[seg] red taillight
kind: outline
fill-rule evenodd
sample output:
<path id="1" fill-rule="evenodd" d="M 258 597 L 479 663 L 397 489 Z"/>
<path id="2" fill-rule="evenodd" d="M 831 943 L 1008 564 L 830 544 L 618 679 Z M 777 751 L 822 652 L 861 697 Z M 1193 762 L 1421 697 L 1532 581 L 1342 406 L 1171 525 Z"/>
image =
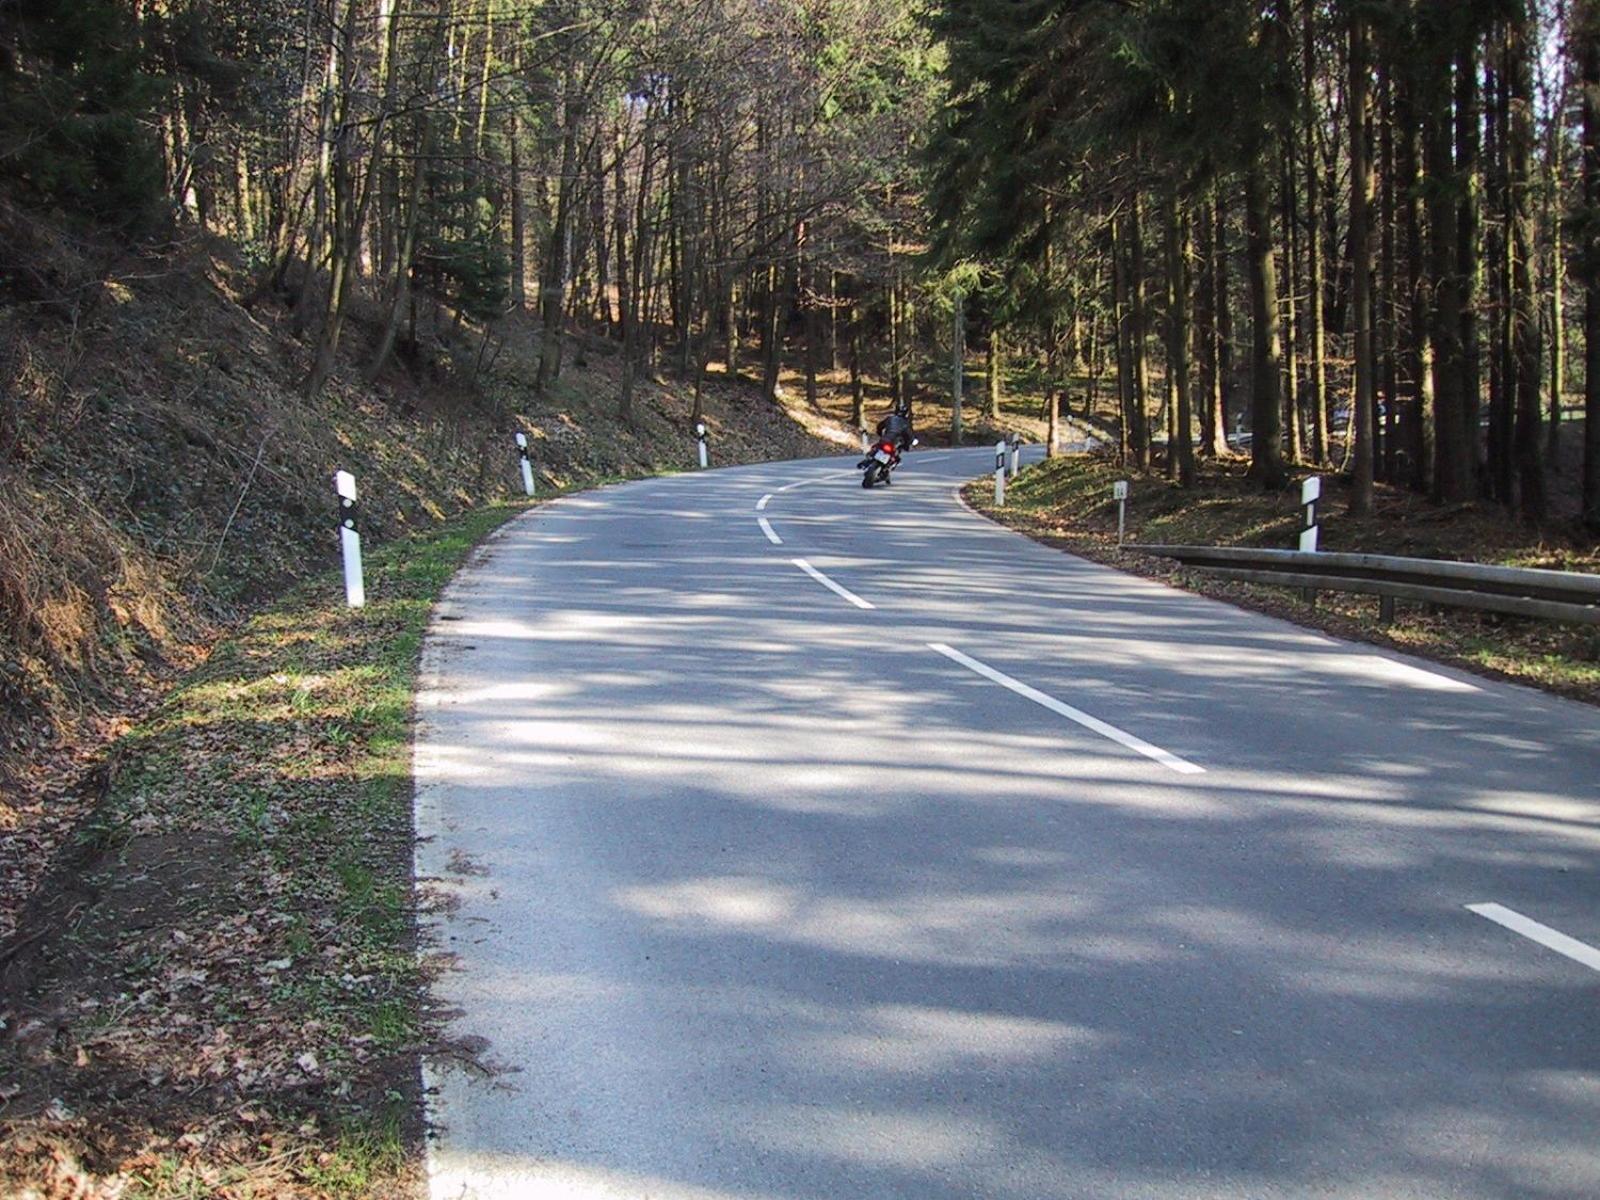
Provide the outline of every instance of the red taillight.
<path id="1" fill-rule="evenodd" d="M 880 448 L 884 451 L 892 454 L 894 450 L 894 445 L 890 442 L 885 442 L 881 444 Z"/>

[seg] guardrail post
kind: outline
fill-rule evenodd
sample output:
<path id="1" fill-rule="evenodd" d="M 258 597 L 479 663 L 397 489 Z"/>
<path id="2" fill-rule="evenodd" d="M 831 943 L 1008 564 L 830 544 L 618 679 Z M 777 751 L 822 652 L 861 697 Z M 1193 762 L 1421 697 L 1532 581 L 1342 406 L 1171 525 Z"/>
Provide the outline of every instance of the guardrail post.
<path id="1" fill-rule="evenodd" d="M 708 466 L 708 433 L 705 422 L 696 422 L 695 433 L 698 445 L 698 459 L 700 468 L 705 470 Z"/>
<path id="2" fill-rule="evenodd" d="M 520 431 L 515 434 L 515 440 L 520 459 L 520 467 L 525 493 L 530 498 L 535 495 L 535 483 L 528 451 L 528 441 L 525 433 Z"/>
<path id="3" fill-rule="evenodd" d="M 995 507 L 1003 507 L 1005 503 L 1006 475 L 1006 442 L 1002 440 L 995 444 L 995 471 L 994 475 L 995 489 Z"/>
<path id="4" fill-rule="evenodd" d="M 1118 530 L 1117 543 L 1120 548 L 1124 543 L 1126 510 L 1129 493 L 1129 481 L 1114 481 L 1113 488 L 1113 497 L 1118 505 Z"/>
<path id="5" fill-rule="evenodd" d="M 357 509 L 357 494 L 355 478 L 351 473 L 340 469 L 335 476 L 336 491 L 340 501 L 340 536 L 347 604 L 351 608 L 363 607 L 365 602 L 360 539 L 356 523 Z"/>

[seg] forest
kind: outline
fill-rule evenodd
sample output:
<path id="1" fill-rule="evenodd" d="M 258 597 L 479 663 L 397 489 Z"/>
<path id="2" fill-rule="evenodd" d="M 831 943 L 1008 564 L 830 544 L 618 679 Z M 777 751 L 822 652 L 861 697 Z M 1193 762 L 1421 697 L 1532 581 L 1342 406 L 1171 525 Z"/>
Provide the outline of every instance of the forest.
<path id="1" fill-rule="evenodd" d="M 1352 640 L 1224 634 L 1236 617 L 1178 618 L 1101 590 L 1015 627 L 1073 642 L 1041 683 L 1174 737 L 1254 737 L 1242 697 L 1300 722 L 1232 808 L 1272 822 L 1252 829 L 1138 784 L 1139 853 L 1172 832 L 1175 862 L 1224 829 L 1229 871 L 1246 842 L 1298 864 L 1360 841 L 1350 824 L 1322 844 L 1284 842 L 1311 811 L 1378 812 L 1348 894 L 1370 896 L 1379 870 L 1438 883 L 1454 821 L 1476 831 L 1460 862 L 1514 864 L 1518 881 L 1586 873 L 1581 787 L 1539 792 L 1550 770 L 1582 779 L 1589 732 L 1568 737 L 1522 693 L 1471 735 L 1469 670 L 1594 702 L 1600 693 L 1597 628 L 1446 608 L 1415 588 L 1404 614 L 1360 594 L 1206 578 L 1150 554 L 1176 545 L 1276 550 L 1317 529 L 1298 485 L 1324 475 L 1321 549 L 1544 568 L 1591 587 L 1600 557 L 1600 0 L 0 0 L 0 1194 L 55 1196 L 415 1196 L 423 1185 L 424 1055 L 494 1075 L 482 1045 L 452 1039 L 428 988 L 455 969 L 418 931 L 455 901 L 419 868 L 414 737 L 437 710 L 421 659 L 447 581 L 497 552 L 495 537 L 604 502 L 599 486 L 681 473 L 684 513 L 719 532 L 691 549 L 696 564 L 788 569 L 767 515 L 733 533 L 731 495 L 802 461 L 824 479 L 893 403 L 911 407 L 924 446 L 1040 439 L 1054 461 L 965 487 L 969 508 L 1069 552 Z M 895 726 L 898 695 L 858 689 L 854 626 L 804 602 L 766 639 L 751 585 L 708 571 L 684 588 L 646 580 L 527 619 L 456 625 L 475 639 L 535 649 L 629 638 L 628 687 L 670 662 L 673 631 L 693 630 L 694 679 L 711 644 L 741 686 L 668 704 L 689 740 L 719 738 L 710 713 L 768 686 L 728 727 L 788 722 L 727 774 L 774 792 L 871 765 L 873 804 L 751 801 L 763 836 L 803 819 L 829 831 L 820 862 L 874 844 L 838 818 L 904 825 L 929 774 L 921 761 L 838 765 L 840 734 Z M 1072 748 L 1069 777 L 1012 732 L 972 758 L 971 795 L 1026 779 L 1017 813 L 1071 786 L 1108 822 L 1124 775 Z M 483 668 L 498 725 L 571 728 L 613 705 L 523 666 Z M 918 491 L 950 506 L 962 456 L 909 456 L 912 487 L 826 493 L 830 536 L 865 512 L 914 527 Z M 959 757 L 1000 706 L 966 679 L 944 699 L 918 684 L 916 726 Z M 960 900 L 995 938 L 987 888 L 1027 878 L 1036 848 L 1010 825 L 957 849 L 996 855 Z M 359 476 L 367 604 L 341 604 L 334 470 Z M 953 840 L 874 867 L 854 906 L 906 881 L 904 915 L 923 909 Z M 1006 639 L 988 604 L 1046 604 L 1002 571 L 971 593 L 973 638 Z M 1037 989 L 1030 983 L 952 1056 L 1017 1039 Z M 862 1046 L 938 1045 L 945 1024 L 883 1025 L 874 999 Z M 1339 1120 L 1361 1094 L 1379 1111 L 1407 1093 L 1386 1056 L 1368 1094 L 1337 1071 Z M 1331 748 L 1344 753 L 1327 796 L 1289 792 L 1293 764 Z M 1372 1010 L 1385 951 L 1355 960 L 1336 1011 Z M 1503 979 L 1454 967 L 1437 985 L 1485 991 L 1487 1029 L 1504 1026 Z M 772 656 L 849 658 L 850 677 L 776 675 Z M 516 779 L 573 770 L 578 740 L 543 758 L 519 742 Z M 816 729 L 818 771 L 772 762 L 783 737 Z M 1019 553 L 917 564 L 934 587 Z M 650 790 L 673 769 L 648 754 L 616 788 Z M 557 568 L 504 583 L 534 613 Z M 1248 1092 L 1299 1121 L 1304 1110 L 1251 1071 Z M 874 794 L 904 764 L 922 771 L 890 810 Z M 689 476 L 702 422 L 715 465 L 750 470 Z M 802 1057 L 813 1058 L 823 1000 L 808 996 Z M 714 641 L 716 605 L 737 615 L 737 645 Z M 767 910 L 739 878 L 725 913 Z M 1011 698 L 1079 711 L 1016 679 Z M 899 524 L 922 556 L 955 544 Z M 1394 996 L 1422 995 L 1410 948 Z M 443 883 L 492 872 L 452 854 Z M 647 824 L 676 820 L 675 799 L 652 799 Z M 614 1194 L 669 1194 L 632 1173 Z M 1074 840 L 1065 871 L 1096 857 Z M 1358 716 L 1384 736 L 1358 745 Z"/>
<path id="2" fill-rule="evenodd" d="M 0 152 L 18 196 L 136 240 L 204 231 L 236 241 L 257 265 L 260 292 L 286 298 L 316 355 L 303 385 L 313 397 L 325 383 L 357 292 L 383 306 L 383 333 L 361 351 L 372 374 L 416 351 L 419 310 L 480 327 L 486 345 L 506 313 L 534 313 L 543 331 L 536 389 L 558 379 L 570 330 L 613 338 L 627 367 L 614 404 L 628 418 L 637 370 L 754 372 L 769 393 L 792 361 L 814 400 L 818 372 L 848 370 L 859 414 L 867 375 L 900 399 L 918 388 L 953 395 L 952 434 L 959 441 L 966 357 L 980 354 L 991 400 L 1019 372 L 1054 410 L 1099 420 L 1127 461 L 1191 481 L 1197 458 L 1245 452 L 1262 486 L 1280 486 L 1286 461 L 1342 470 L 1359 512 L 1377 479 L 1452 501 L 1484 496 L 1534 521 L 1544 516 L 1563 438 L 1582 439 L 1582 520 L 1600 530 L 1600 373 L 1586 367 L 1600 347 L 1600 19 L 1584 0 L 1146 0 L 887 0 L 266 0 L 262 3 L 41 0 L 0 10 Z"/>

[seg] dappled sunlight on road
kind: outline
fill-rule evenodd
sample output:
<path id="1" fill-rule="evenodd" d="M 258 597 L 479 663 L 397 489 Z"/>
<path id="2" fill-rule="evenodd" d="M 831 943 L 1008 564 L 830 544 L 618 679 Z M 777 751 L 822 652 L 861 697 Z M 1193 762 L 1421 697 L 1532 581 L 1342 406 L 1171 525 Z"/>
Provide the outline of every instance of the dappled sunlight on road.
<path id="1" fill-rule="evenodd" d="M 574 1163 L 548 1162 L 535 1165 L 513 1155 L 458 1154 L 447 1152 L 438 1155 L 429 1176 L 430 1194 L 435 1197 L 469 1197 L 473 1200 L 642 1200 L 735 1200 L 775 1200 L 776 1193 L 712 1190 L 669 1180 Z"/>
<path id="2" fill-rule="evenodd" d="M 436 985 L 461 1037 L 484 1039 L 491 1077 L 435 1061 L 441 1140 L 433 1195 L 809 1200 L 820 1195 L 915 1198 L 1537 1195 L 1541 1179 L 1589 1181 L 1600 1090 L 1588 980 L 1547 958 L 1508 956 L 1505 935 L 1463 910 L 1489 878 L 1508 903 L 1569 872 L 1577 887 L 1600 867 L 1600 722 L 1559 725 L 1545 699 L 1484 711 L 1480 685 L 1058 556 L 1046 558 L 945 509 L 948 486 L 927 481 L 928 522 L 881 522 L 861 537 L 862 496 L 807 489 L 767 508 L 786 545 L 768 549 L 749 511 L 786 478 L 770 466 L 559 504 L 507 532 L 489 560 L 454 584 L 436 623 L 418 718 L 418 868 L 439 900 L 427 934 L 457 964 Z M 933 653 L 943 642 L 1204 767 L 1180 776 Z M 793 569 L 790 550 L 880 607 L 861 613 Z M 1589 892 L 1575 891 L 1562 919 L 1579 924 Z M 1559 1036 L 1506 1038 L 1506 1024 Z M 1491 1145 L 1502 1176 L 1475 1167 Z"/>

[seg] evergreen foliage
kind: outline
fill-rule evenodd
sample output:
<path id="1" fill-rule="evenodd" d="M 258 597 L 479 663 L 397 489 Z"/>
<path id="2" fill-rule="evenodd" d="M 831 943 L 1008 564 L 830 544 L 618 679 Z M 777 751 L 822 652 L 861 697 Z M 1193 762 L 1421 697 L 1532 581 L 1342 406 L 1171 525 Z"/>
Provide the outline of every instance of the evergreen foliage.
<path id="1" fill-rule="evenodd" d="M 151 71 L 138 24 L 120 0 L 29 0 L 0 8 L 0 161 L 36 202 L 124 229 L 148 229 L 161 204 L 163 179 L 159 148 L 147 122 L 166 87 Z"/>

